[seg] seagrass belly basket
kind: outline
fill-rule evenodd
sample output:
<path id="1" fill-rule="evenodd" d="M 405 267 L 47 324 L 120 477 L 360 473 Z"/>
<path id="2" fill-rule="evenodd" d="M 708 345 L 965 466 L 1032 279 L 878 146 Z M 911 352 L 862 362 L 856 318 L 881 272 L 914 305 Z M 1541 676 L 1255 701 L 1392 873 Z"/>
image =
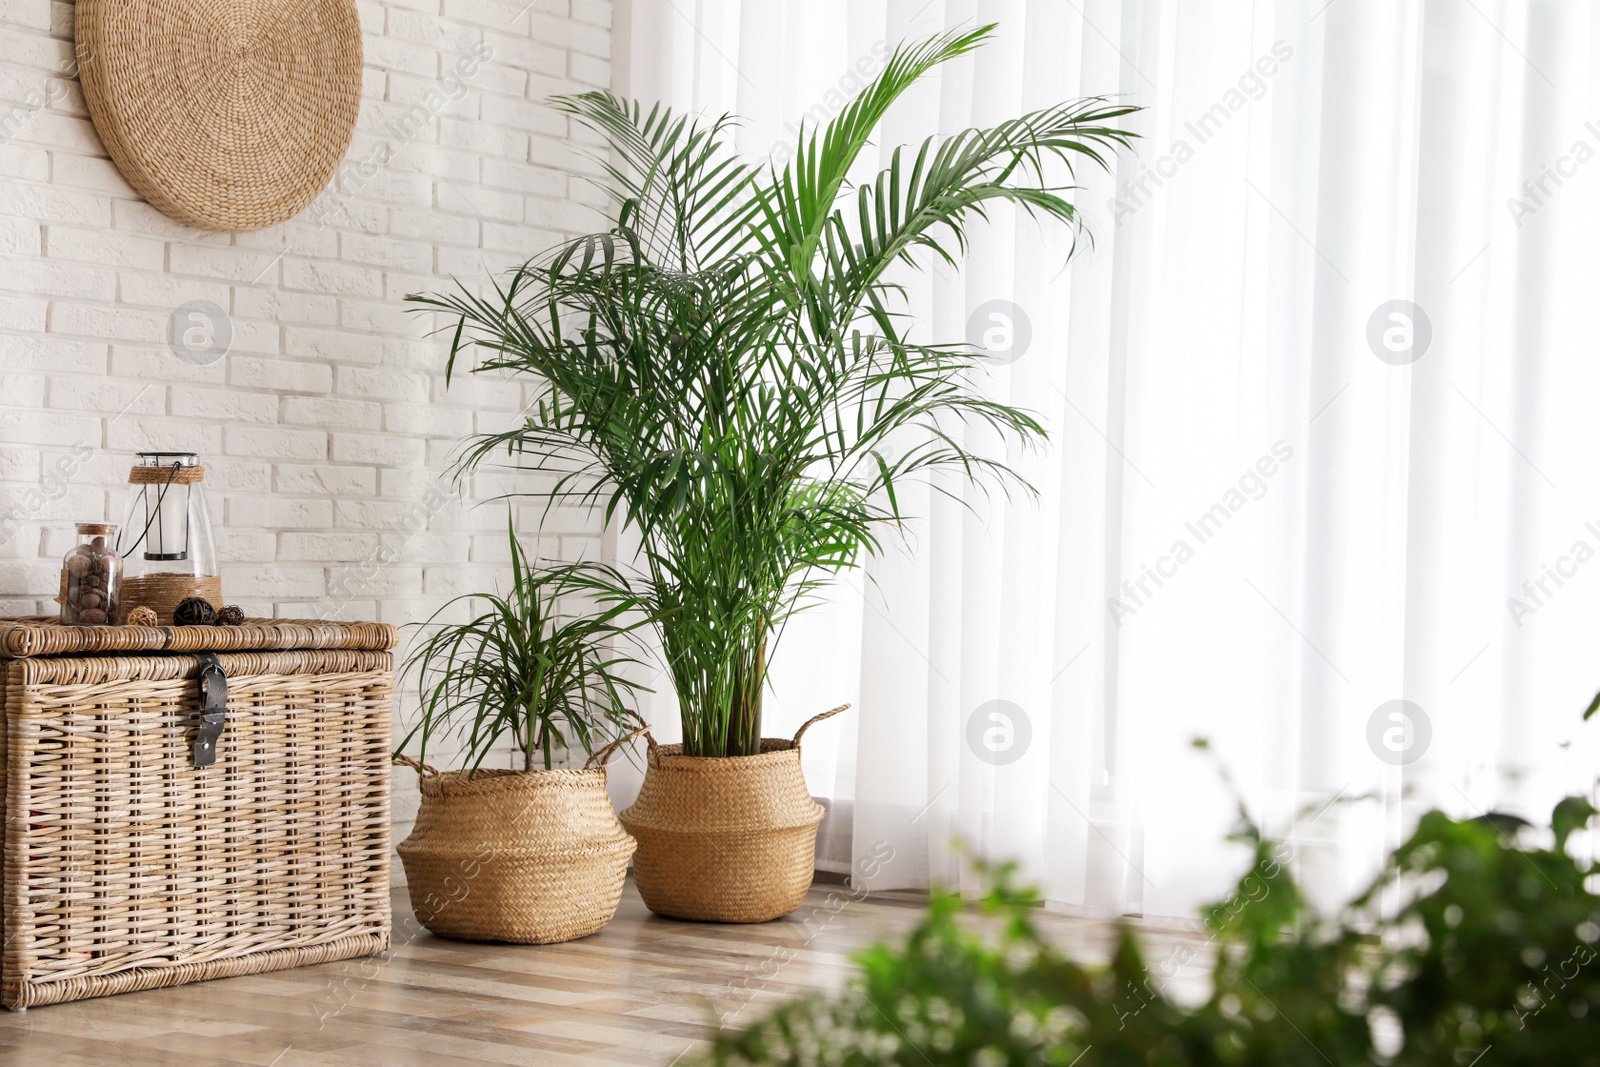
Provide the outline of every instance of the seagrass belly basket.
<path id="1" fill-rule="evenodd" d="M 650 737 L 646 776 L 636 802 L 619 815 L 620 822 L 639 844 L 634 858 L 636 887 L 649 910 L 673 918 L 729 923 L 760 923 L 787 915 L 799 907 L 814 879 L 816 834 L 825 812 L 807 791 L 800 758 L 800 740 L 809 727 L 849 708 L 844 705 L 813 717 L 801 726 L 792 740 L 763 738 L 759 755 L 711 758 L 684 756 L 680 744 L 658 745 Z"/>
<path id="2" fill-rule="evenodd" d="M 606 790 L 606 760 L 641 731 L 599 749 L 581 769 L 438 771 L 403 756 L 396 758 L 420 771 L 421 803 L 412 834 L 397 849 L 405 866 L 411 899 L 418 920 L 435 935 L 466 940 L 548 944 L 584 937 L 607 925 L 618 908 L 635 842 L 621 827 Z"/>
<path id="3" fill-rule="evenodd" d="M 394 629 L 380 624 L 250 619 L 239 627 L 70 627 L 45 618 L 0 619 L 0 756 L 5 766 L 3 871 L 0 875 L 0 1003 L 12 1009 L 355 957 L 383 951 L 389 944 L 389 764 Z"/>

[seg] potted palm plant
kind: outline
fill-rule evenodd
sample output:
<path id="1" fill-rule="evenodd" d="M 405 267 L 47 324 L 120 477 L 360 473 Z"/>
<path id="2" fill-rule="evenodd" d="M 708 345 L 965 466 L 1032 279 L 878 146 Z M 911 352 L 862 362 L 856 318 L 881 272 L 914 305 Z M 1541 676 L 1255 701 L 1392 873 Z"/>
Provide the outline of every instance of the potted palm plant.
<path id="1" fill-rule="evenodd" d="M 588 935 L 608 923 L 617 908 L 635 842 L 619 825 L 606 790 L 606 760 L 630 735 L 635 719 L 625 704 L 635 686 L 617 673 L 631 660 L 607 650 L 628 628 L 617 623 L 618 606 L 588 614 L 563 613 L 557 599 L 588 576 L 586 565 L 539 569 L 511 535 L 512 587 L 509 596 L 481 593 L 456 598 L 436 612 L 406 667 L 418 682 L 420 720 L 399 746 L 419 745 L 417 758 L 396 754 L 396 760 L 420 772 L 421 804 L 413 833 L 399 847 L 418 921 L 437 935 L 463 939 L 546 944 Z M 429 745 L 441 732 L 458 738 L 466 768 L 442 773 L 426 764 Z M 489 769 L 482 766 L 493 750 L 509 740 L 521 769 Z M 590 756 L 582 769 L 554 768 L 555 753 L 564 748 Z M 478 610 L 465 622 L 436 626 L 441 615 L 463 601 Z"/>
<path id="2" fill-rule="evenodd" d="M 521 426 L 475 439 L 462 457 L 464 471 L 505 452 L 512 466 L 539 472 L 549 501 L 595 505 L 633 530 L 640 548 L 620 597 L 642 608 L 657 631 L 680 711 L 682 743 L 652 747 L 643 792 L 621 820 L 641 842 L 635 864 L 638 889 L 653 911 L 686 918 L 756 922 L 793 911 L 810 883 L 820 811 L 804 787 L 796 739 L 762 739 L 765 676 L 788 616 L 805 607 L 830 577 L 876 551 L 903 519 L 896 488 L 941 467 L 1020 486 L 1005 464 L 966 444 L 969 431 L 1028 444 L 1045 436 L 1032 414 L 985 397 L 974 383 L 982 352 L 911 340 L 893 267 L 916 269 L 965 245 L 968 228 L 994 203 L 1012 203 L 1045 220 L 1076 226 L 1077 213 L 1066 195 L 1077 162 L 1101 165 L 1132 136 L 1111 124 L 1136 109 L 1093 99 L 1055 105 L 999 124 L 896 149 L 877 178 L 853 187 L 846 179 L 890 106 L 924 73 L 982 44 L 993 26 L 900 46 L 880 74 L 826 127 L 807 127 L 785 166 L 741 160 L 729 147 L 730 118 L 706 122 L 599 93 L 555 98 L 556 106 L 605 138 L 614 223 L 522 265 L 487 298 L 466 292 L 412 298 L 457 320 L 448 372 L 467 348 L 483 349 L 477 369 L 526 372 L 546 384 L 544 395 Z"/>

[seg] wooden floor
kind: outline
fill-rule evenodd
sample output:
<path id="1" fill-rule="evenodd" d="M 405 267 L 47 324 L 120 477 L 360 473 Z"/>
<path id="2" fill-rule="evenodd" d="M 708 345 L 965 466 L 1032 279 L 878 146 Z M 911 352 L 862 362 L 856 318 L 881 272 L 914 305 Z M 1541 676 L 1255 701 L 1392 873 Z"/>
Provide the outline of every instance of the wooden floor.
<path id="1" fill-rule="evenodd" d="M 430 1067 L 569 1064 L 668 1065 L 699 1045 L 718 1025 L 737 1025 L 808 987 L 837 988 L 849 972 L 848 953 L 878 938 L 897 938 L 918 921 L 921 901 L 910 895 L 878 895 L 839 907 L 838 886 L 815 885 L 805 906 L 788 919 L 747 927 L 660 920 L 644 909 L 630 881 L 616 919 L 596 936 L 559 946 L 470 945 L 435 938 L 416 926 L 403 890 L 395 895 L 395 946 L 384 956 L 0 1014 L 0 1064 L 10 1067 L 245 1064 L 296 1067 L 423 1065 Z M 1045 915 L 1050 935 L 1078 958 L 1103 958 L 1111 939 L 1104 924 Z"/>

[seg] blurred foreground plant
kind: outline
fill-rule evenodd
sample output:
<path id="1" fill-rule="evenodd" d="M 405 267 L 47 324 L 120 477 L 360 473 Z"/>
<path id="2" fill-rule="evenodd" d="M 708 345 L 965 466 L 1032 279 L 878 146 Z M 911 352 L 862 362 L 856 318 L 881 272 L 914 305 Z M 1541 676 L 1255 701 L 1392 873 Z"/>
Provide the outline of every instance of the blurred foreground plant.
<path id="1" fill-rule="evenodd" d="M 1504 816 L 1457 820 L 1429 811 L 1370 887 L 1337 917 L 1324 918 L 1308 907 L 1285 866 L 1284 852 L 1248 822 L 1237 836 L 1254 846 L 1255 862 L 1229 898 L 1204 912 L 1213 950 L 1210 997 L 1197 1006 L 1180 1005 L 1161 986 L 1173 973 L 1148 966 L 1132 928 L 1122 924 L 1110 964 L 1086 967 L 1064 957 L 1042 937 L 1029 915 L 1039 897 L 1014 886 L 1010 866 L 987 869 L 992 886 L 978 911 L 999 921 L 986 937 L 966 918 L 959 895 L 935 890 L 923 922 L 902 947 L 876 946 L 856 956 L 862 973 L 838 998 L 808 996 L 785 1005 L 746 1031 L 718 1035 L 704 1061 L 717 1064 L 870 1065 L 1162 1065 L 1166 1067 L 1345 1067 L 1357 1064 L 1600 1067 L 1600 867 L 1568 855 L 1567 842 L 1597 814 L 1589 800 L 1575 796 L 1559 803 L 1544 836 Z"/>

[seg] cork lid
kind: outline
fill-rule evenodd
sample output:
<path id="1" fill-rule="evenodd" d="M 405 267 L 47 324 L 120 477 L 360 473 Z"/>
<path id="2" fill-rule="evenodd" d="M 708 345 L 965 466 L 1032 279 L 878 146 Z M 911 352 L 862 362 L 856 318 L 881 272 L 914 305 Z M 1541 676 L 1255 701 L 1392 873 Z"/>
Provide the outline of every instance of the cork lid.
<path id="1" fill-rule="evenodd" d="M 76 532 L 81 535 L 113 535 L 116 531 L 116 525 L 102 522 L 83 522 L 76 524 Z"/>

